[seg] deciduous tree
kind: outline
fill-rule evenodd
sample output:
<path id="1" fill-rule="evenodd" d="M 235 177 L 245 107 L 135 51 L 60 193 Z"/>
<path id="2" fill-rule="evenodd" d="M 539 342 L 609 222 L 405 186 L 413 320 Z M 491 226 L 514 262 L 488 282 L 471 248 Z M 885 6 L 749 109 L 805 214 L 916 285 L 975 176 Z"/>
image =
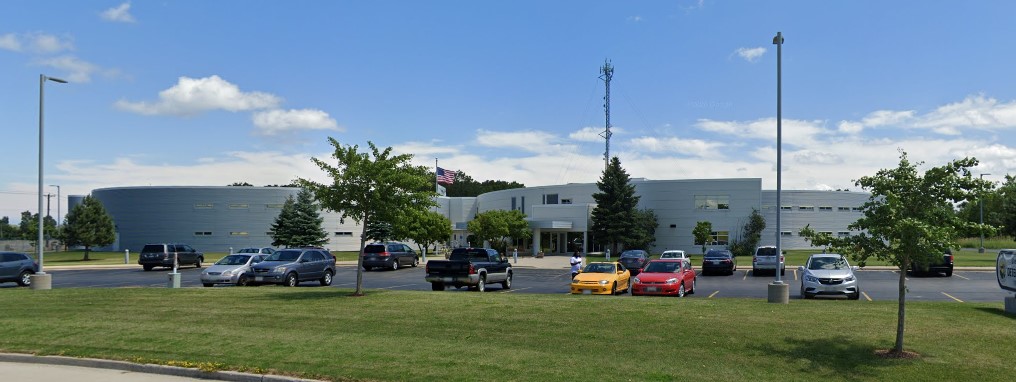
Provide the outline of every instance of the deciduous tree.
<path id="1" fill-rule="evenodd" d="M 506 253 L 508 244 L 517 240 L 530 238 L 532 234 L 525 219 L 525 215 L 520 210 L 492 210 L 477 214 L 475 218 L 467 223 L 467 229 L 475 236 L 478 241 L 486 241 L 490 243 L 491 247 L 498 250 L 502 253 Z"/>
<path id="2" fill-rule="evenodd" d="M 86 196 L 81 202 L 69 211 L 65 217 L 66 222 L 62 231 L 64 244 L 71 246 L 85 246 L 83 261 L 90 261 L 89 255 L 92 247 L 105 246 L 111 244 L 115 241 L 115 227 L 113 221 L 100 201 L 90 196 Z"/>
<path id="3" fill-rule="evenodd" d="M 701 245 L 703 255 L 706 251 L 706 245 L 709 241 L 712 234 L 712 226 L 711 222 L 707 221 L 698 221 L 696 225 L 692 232 L 696 245 Z"/>
<path id="4" fill-rule="evenodd" d="M 409 239 L 416 243 L 422 253 L 426 254 L 427 248 L 436 243 L 445 243 L 452 237 L 452 224 L 450 220 L 442 214 L 432 211 L 422 211 L 415 209 L 405 211 L 400 220 L 403 223 L 398 225 L 399 229 L 399 236 Z"/>
<path id="5" fill-rule="evenodd" d="M 800 233 L 814 245 L 829 246 L 832 251 L 849 255 L 862 265 L 868 258 L 875 258 L 889 262 L 899 269 L 897 327 L 895 345 L 889 353 L 902 356 L 904 349 L 905 308 L 906 296 L 906 269 L 912 266 L 917 269 L 928 264 L 949 249 L 957 249 L 956 240 L 975 225 L 957 216 L 952 209 L 956 202 L 973 200 L 992 186 L 990 182 L 973 177 L 969 169 L 979 164 L 975 158 L 965 158 L 926 170 L 922 176 L 916 168 L 923 163 L 910 163 L 905 152 L 901 151 L 899 166 L 895 168 L 879 170 L 875 175 L 863 177 L 854 183 L 872 194 L 862 208 L 863 216 L 847 227 L 858 234 L 845 237 L 834 237 L 827 233 L 819 233 L 807 226 Z"/>
<path id="6" fill-rule="evenodd" d="M 334 150 L 332 156 L 334 163 L 315 158 L 311 160 L 332 179 L 331 183 L 323 184 L 304 179 L 298 180 L 302 186 L 312 191 L 325 208 L 340 213 L 344 218 L 348 217 L 366 227 L 376 219 L 390 216 L 391 212 L 415 209 L 425 210 L 434 205 L 433 177 L 426 167 L 411 165 L 412 154 L 393 155 L 391 146 L 381 151 L 372 142 L 368 142 L 370 152 L 359 152 L 359 146 L 343 145 L 333 138 L 328 139 Z M 362 281 L 363 274 L 362 253 L 368 236 L 363 232 L 360 242 L 360 253 L 358 257 L 357 278 L 355 295 L 363 296 Z"/>

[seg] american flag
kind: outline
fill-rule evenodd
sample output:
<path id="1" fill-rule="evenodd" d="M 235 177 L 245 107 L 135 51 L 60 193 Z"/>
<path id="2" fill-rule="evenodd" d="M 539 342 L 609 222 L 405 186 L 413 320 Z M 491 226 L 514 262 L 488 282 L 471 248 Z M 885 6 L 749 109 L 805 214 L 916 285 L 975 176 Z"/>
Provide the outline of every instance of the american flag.
<path id="1" fill-rule="evenodd" d="M 454 183 L 454 179 L 457 171 L 448 170 L 437 167 L 437 182 L 442 183 L 450 184 Z"/>

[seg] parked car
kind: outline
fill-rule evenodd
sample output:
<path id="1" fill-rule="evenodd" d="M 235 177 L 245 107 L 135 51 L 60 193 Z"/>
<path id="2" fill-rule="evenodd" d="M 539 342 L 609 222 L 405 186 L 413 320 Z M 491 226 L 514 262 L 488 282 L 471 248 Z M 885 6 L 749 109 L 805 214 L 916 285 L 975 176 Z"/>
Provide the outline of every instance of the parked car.
<path id="1" fill-rule="evenodd" d="M 803 298 L 809 299 L 819 295 L 844 295 L 853 300 L 858 300 L 861 292 L 854 272 L 858 267 L 850 265 L 844 256 L 837 254 L 813 254 L 808 259 L 805 266 L 798 267 L 801 274 L 801 286 L 800 293 Z"/>
<path id="2" fill-rule="evenodd" d="M 247 248 L 242 248 L 234 253 L 239 254 L 259 254 L 270 255 L 275 252 L 275 249 L 268 247 L 249 247 Z"/>
<path id="3" fill-rule="evenodd" d="M 622 263 L 608 262 L 591 262 L 571 281 L 570 289 L 572 294 L 609 294 L 614 295 L 620 292 L 625 292 L 631 289 L 631 275 L 629 271 Z"/>
<path id="4" fill-rule="evenodd" d="M 944 273 L 946 277 L 951 277 L 954 269 L 954 257 L 951 250 L 947 249 L 943 255 L 932 259 L 930 263 L 922 267 L 915 267 L 911 265 L 910 270 L 913 275 L 937 275 L 941 273 Z"/>
<path id="5" fill-rule="evenodd" d="M 193 265 L 200 269 L 204 254 L 185 244 L 171 243 L 159 243 L 157 244 L 146 244 L 141 251 L 139 257 L 138 264 L 143 266 L 144 271 L 151 271 L 155 266 L 173 268 L 174 262 L 178 260 L 177 266 L 188 265 Z"/>
<path id="6" fill-rule="evenodd" d="M 500 283 L 503 289 L 511 289 L 513 274 L 513 269 L 507 258 L 494 249 L 478 248 L 454 248 L 450 254 L 448 260 L 431 260 L 427 262 L 425 280 L 431 283 L 433 291 L 442 291 L 449 285 L 458 288 L 465 286 L 484 293 L 486 284 Z"/>
<path id="7" fill-rule="evenodd" d="M 771 271 L 775 274 L 776 270 L 779 270 L 781 276 L 785 274 L 785 257 L 782 253 L 778 253 L 776 246 L 759 246 L 753 254 L 752 265 L 752 275 L 757 276 L 760 271 Z"/>
<path id="8" fill-rule="evenodd" d="M 396 270 L 401 266 L 407 266 L 416 267 L 419 263 L 419 256 L 406 244 L 395 242 L 388 242 L 384 243 L 373 243 L 365 246 L 363 254 L 363 266 L 364 270 L 369 271 L 375 268 L 388 268 L 392 270 Z"/>
<path id="9" fill-rule="evenodd" d="M 638 275 L 641 270 L 650 260 L 650 256 L 646 251 L 637 249 L 623 251 L 619 257 L 618 262 L 624 265 L 625 268 L 634 276 Z"/>
<path id="10" fill-rule="evenodd" d="M 650 261 L 638 276 L 634 277 L 631 291 L 631 295 L 665 295 L 681 297 L 695 292 L 697 276 L 688 259 L 681 258 L 677 259 L 663 259 Z"/>
<path id="11" fill-rule="evenodd" d="M 660 259 L 691 259 L 683 250 L 666 250 L 661 254 Z"/>
<path id="12" fill-rule="evenodd" d="M 728 250 L 709 249 L 703 257 L 703 261 L 701 270 L 703 275 L 716 272 L 731 275 L 735 272 L 737 268 L 735 258 L 732 252 Z"/>
<path id="13" fill-rule="evenodd" d="M 250 276 L 246 274 L 250 272 L 250 266 L 261 262 L 270 255 L 258 253 L 243 252 L 226 256 L 221 259 L 209 267 L 202 271 L 200 278 L 202 283 L 206 287 L 211 287 L 217 284 L 235 284 L 241 286 L 249 285 Z M 258 248 L 249 248 L 256 250 Z"/>
<path id="14" fill-rule="evenodd" d="M 19 285 L 24 286 L 31 286 L 31 275 L 38 271 L 38 264 L 27 254 L 16 252 L 0 252 L 0 283 L 7 282 L 15 282 Z"/>
<path id="15" fill-rule="evenodd" d="M 314 248 L 294 248 L 279 250 L 267 257 L 261 262 L 251 266 L 251 271 L 245 274 L 248 278 L 250 285 L 266 284 L 280 284 L 291 287 L 296 286 L 301 282 L 314 280 L 318 280 L 323 287 L 331 284 L 335 273 L 335 264 L 333 259 L 328 257 L 323 250 Z"/>

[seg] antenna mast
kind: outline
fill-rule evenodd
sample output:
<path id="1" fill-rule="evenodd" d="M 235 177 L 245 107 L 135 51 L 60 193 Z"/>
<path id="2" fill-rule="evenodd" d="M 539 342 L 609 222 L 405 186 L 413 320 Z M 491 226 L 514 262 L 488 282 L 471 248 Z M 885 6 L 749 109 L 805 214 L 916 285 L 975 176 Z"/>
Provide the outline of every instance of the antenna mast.
<path id="1" fill-rule="evenodd" d="M 614 69 L 609 60 L 605 59 L 605 64 L 600 69 L 601 74 L 599 78 L 604 81 L 606 89 L 604 99 L 605 121 L 605 131 L 599 135 L 604 138 L 606 143 L 604 156 L 605 164 L 605 169 L 609 167 L 610 159 L 610 139 L 612 135 L 610 119 L 610 84 Z"/>

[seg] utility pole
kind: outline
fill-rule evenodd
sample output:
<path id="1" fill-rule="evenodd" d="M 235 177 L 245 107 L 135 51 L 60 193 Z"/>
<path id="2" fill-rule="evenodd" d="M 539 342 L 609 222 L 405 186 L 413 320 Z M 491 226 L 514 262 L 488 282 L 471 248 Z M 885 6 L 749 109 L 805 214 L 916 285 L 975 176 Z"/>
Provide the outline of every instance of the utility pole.
<path id="1" fill-rule="evenodd" d="M 47 211 L 46 215 L 47 217 L 51 216 L 50 213 L 50 200 L 53 195 L 48 193 L 46 195 L 45 193 L 46 201 L 46 211 Z M 40 219 L 42 219 L 41 216 Z"/>
<path id="2" fill-rule="evenodd" d="M 605 85 L 604 107 L 605 113 L 605 131 L 599 135 L 604 138 L 606 142 L 604 155 L 605 165 L 605 169 L 609 167 L 610 161 L 610 139 L 612 135 L 610 119 L 610 84 L 614 69 L 609 60 L 605 60 L 605 64 L 600 69 L 601 74 L 599 78 L 604 81 Z"/>

